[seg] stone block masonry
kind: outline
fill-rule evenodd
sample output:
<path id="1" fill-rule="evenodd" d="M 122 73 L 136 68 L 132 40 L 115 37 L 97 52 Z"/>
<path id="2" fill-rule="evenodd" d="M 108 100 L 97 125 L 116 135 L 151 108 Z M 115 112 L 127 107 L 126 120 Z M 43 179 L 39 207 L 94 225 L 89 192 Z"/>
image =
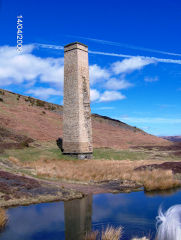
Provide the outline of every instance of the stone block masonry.
<path id="1" fill-rule="evenodd" d="M 82 159 L 87 158 L 91 158 L 93 150 L 92 143 L 92 130 L 91 119 L 90 98 L 89 75 L 88 52 L 88 47 L 81 43 L 76 42 L 66 45 L 64 48 L 64 96 L 63 119 L 63 153 L 71 155 Z"/>

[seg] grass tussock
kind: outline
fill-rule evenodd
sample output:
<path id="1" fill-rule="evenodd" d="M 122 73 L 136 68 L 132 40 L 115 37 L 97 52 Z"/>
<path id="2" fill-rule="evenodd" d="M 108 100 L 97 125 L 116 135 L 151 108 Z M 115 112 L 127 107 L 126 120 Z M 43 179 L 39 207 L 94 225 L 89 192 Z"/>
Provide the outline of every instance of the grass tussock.
<path id="1" fill-rule="evenodd" d="M 119 240 L 121 238 L 122 234 L 122 227 L 115 228 L 111 227 L 107 227 L 105 231 L 102 231 L 102 233 L 101 240 Z"/>
<path id="2" fill-rule="evenodd" d="M 6 211 L 2 208 L 0 208 L 0 230 L 4 229 L 5 226 L 7 222 L 8 218 L 6 214 Z"/>
<path id="3" fill-rule="evenodd" d="M 144 181 L 143 180 L 144 187 L 146 191 L 159 190 L 164 190 L 172 188 L 179 187 L 181 184 L 179 180 L 175 179 L 171 170 L 162 170 L 157 169 L 150 171 L 146 171 L 145 174 L 146 176 L 143 177 Z M 141 174 L 144 174 L 144 170 L 143 173 Z"/>
<path id="4" fill-rule="evenodd" d="M 101 233 L 100 233 L 97 231 L 92 232 L 86 235 L 85 240 L 120 240 L 122 235 L 122 227 L 114 228 L 112 226 L 108 226 L 104 231 L 103 229 Z"/>

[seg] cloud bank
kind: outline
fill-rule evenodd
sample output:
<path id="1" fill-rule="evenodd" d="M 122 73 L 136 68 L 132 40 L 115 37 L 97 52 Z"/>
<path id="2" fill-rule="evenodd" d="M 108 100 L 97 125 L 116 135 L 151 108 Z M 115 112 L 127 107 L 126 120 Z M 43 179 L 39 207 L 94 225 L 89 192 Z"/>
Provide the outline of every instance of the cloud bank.
<path id="1" fill-rule="evenodd" d="M 52 57 L 45 58 L 35 55 L 33 51 L 39 48 L 45 48 L 63 50 L 62 46 L 42 44 L 32 44 L 23 46 L 23 53 L 17 54 L 16 47 L 4 46 L 0 47 L 0 87 L 4 87 L 16 85 L 21 86 L 25 93 L 35 97 L 47 100 L 52 97 L 63 95 L 64 67 L 64 61 L 63 57 L 54 58 Z M 126 99 L 126 95 L 119 91 L 122 91 L 134 86 L 134 84 L 126 80 L 126 76 L 134 71 L 142 70 L 146 66 L 157 63 L 158 59 L 152 57 L 132 56 L 129 55 L 115 54 L 125 59 L 111 63 L 108 67 L 102 67 L 97 64 L 90 65 L 89 69 L 90 77 L 90 84 L 91 88 L 90 93 L 91 97 L 91 101 L 102 102 L 121 100 Z M 158 81 L 158 77 L 153 78 L 145 77 L 144 82 L 151 82 Z M 161 59 L 165 62 L 176 61 L 181 63 L 181 60 Z M 90 51 L 91 53 L 98 54 L 108 54 L 103 52 L 96 52 Z M 109 56 L 112 53 L 108 53 Z"/>
<path id="2" fill-rule="evenodd" d="M 25 93 L 40 99 L 47 100 L 52 97 L 63 95 L 64 67 L 64 59 L 61 57 L 55 58 L 51 57 L 47 58 L 36 56 L 33 51 L 37 49 L 37 45 L 30 44 L 32 45 L 24 45 L 22 54 L 17 53 L 16 48 L 17 47 L 5 46 L 0 47 L 0 87 L 4 87 L 19 86 Z M 103 102 L 121 100 L 127 97 L 119 91 L 133 86 L 133 84 L 127 81 L 122 74 L 133 70 L 140 69 L 146 64 L 143 60 L 141 63 L 139 58 L 134 58 L 133 60 L 129 59 L 121 61 L 115 62 L 107 68 L 104 68 L 96 64 L 90 65 L 90 69 L 91 101 Z M 47 48 L 52 48 L 52 45 L 46 45 Z M 137 66 L 135 61 L 139 60 Z M 60 46 L 55 49 L 61 49 Z M 45 47 L 42 43 L 41 47 Z M 133 62 L 135 65 L 132 66 Z"/>
<path id="3" fill-rule="evenodd" d="M 5 47 L 0 47 L 0 86 L 7 86 L 13 84 L 19 84 L 32 83 L 32 85 L 38 80 L 43 83 L 50 83 L 55 86 L 62 86 L 63 82 L 63 58 L 41 58 L 32 54 L 32 52 L 35 47 L 32 45 L 25 45 L 23 48 L 23 54 L 18 54 L 15 47 L 3 46 Z"/>

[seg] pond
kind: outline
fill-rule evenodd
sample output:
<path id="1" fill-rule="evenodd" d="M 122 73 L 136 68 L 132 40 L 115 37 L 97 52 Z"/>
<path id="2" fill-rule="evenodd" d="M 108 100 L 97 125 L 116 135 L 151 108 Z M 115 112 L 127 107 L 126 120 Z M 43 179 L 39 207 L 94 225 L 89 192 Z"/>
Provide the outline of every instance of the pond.
<path id="1" fill-rule="evenodd" d="M 153 240 L 155 233 L 155 220 L 160 204 L 165 210 L 173 205 L 181 203 L 181 189 L 174 192 L 157 193 L 147 194 L 142 191 L 138 192 L 114 194 L 106 194 L 90 195 L 82 199 L 65 202 L 43 203 L 34 205 L 11 208 L 7 209 L 7 213 L 9 217 L 8 224 L 4 231 L 0 233 L 0 240 L 59 240 L 63 239 L 70 240 L 81 240 L 85 231 L 96 230 L 101 230 L 109 225 L 117 227 L 122 225 L 123 229 L 123 240 L 129 240 L 133 237 L 138 236 L 150 236 Z"/>

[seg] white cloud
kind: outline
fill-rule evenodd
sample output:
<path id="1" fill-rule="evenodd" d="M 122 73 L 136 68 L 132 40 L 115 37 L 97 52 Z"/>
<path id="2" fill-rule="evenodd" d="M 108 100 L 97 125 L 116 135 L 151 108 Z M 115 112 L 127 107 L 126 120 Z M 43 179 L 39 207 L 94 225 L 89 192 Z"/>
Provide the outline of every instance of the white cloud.
<path id="1" fill-rule="evenodd" d="M 25 89 L 30 88 L 26 93 L 41 99 L 47 100 L 49 97 L 61 95 L 63 91 L 64 66 L 63 65 L 64 63 L 63 58 L 42 58 L 34 55 L 33 50 L 38 46 L 34 45 L 24 45 L 23 52 L 20 54 L 16 51 L 16 47 L 4 46 L 0 48 L 0 86 L 6 86 L 11 85 L 18 84 Z M 108 67 L 108 69 L 100 67 L 101 66 L 95 64 L 90 67 L 90 79 L 91 83 L 95 85 L 97 82 L 101 82 L 105 83 L 107 80 L 107 86 L 102 85 L 103 88 L 116 90 L 126 88 L 130 86 L 130 84 L 124 80 L 119 80 L 119 82 L 115 79 L 110 77 L 113 74 Z M 120 92 L 116 91 L 106 91 L 101 94 L 96 88 L 90 89 L 91 101 L 109 101 L 120 100 L 126 98 Z M 45 83 L 47 86 L 46 88 L 41 85 Z M 40 87 L 35 87 L 37 83 Z M 109 85 L 112 84 L 112 87 Z"/>
<path id="2" fill-rule="evenodd" d="M 108 70 L 103 68 L 102 68 L 96 64 L 92 65 L 89 68 L 90 84 L 95 84 L 97 82 L 102 81 L 109 78 L 110 76 L 110 74 Z"/>
<path id="3" fill-rule="evenodd" d="M 90 89 L 90 95 L 92 103 L 94 101 L 102 102 L 111 101 L 112 101 L 125 99 L 126 97 L 119 92 L 117 91 L 106 91 L 102 93 L 101 93 L 96 89 Z M 101 109 L 114 109 L 111 107 L 104 107 Z"/>
<path id="4" fill-rule="evenodd" d="M 145 77 L 144 80 L 146 82 L 155 82 L 159 80 L 157 76 L 155 77 Z"/>
<path id="5" fill-rule="evenodd" d="M 46 88 L 41 87 L 37 88 L 31 89 L 25 92 L 28 94 L 32 94 L 32 95 L 41 99 L 46 100 L 51 96 L 59 96 L 63 94 L 59 91 L 52 88 Z"/>
<path id="6" fill-rule="evenodd" d="M 110 101 L 121 100 L 127 98 L 119 92 L 117 91 L 106 91 L 102 94 L 101 95 L 99 101 L 101 102 Z"/>
<path id="7" fill-rule="evenodd" d="M 106 82 L 105 87 L 108 89 L 117 90 L 126 89 L 133 86 L 134 85 L 129 82 L 123 79 L 121 80 L 119 80 L 115 78 L 111 78 Z"/>
<path id="8" fill-rule="evenodd" d="M 98 90 L 94 89 L 90 89 L 90 95 L 91 101 L 95 101 L 99 99 L 100 97 L 100 92 L 99 94 Z"/>
<path id="9" fill-rule="evenodd" d="M 112 70 L 115 74 L 126 73 L 133 72 L 131 71 L 142 69 L 143 67 L 152 63 L 154 63 L 154 61 L 150 59 L 146 59 L 141 57 L 131 57 L 133 58 L 125 59 L 122 61 L 118 61 L 112 64 Z"/>
<path id="10" fill-rule="evenodd" d="M 8 46 L 0 47 L 0 86 L 7 86 L 13 84 L 29 84 L 34 83 L 39 80 L 40 82 L 44 82 L 53 84 L 57 86 L 62 87 L 63 83 L 63 58 L 41 58 L 36 56 L 32 54 L 32 50 L 36 47 L 32 45 L 25 45 L 21 54 L 17 53 L 16 47 L 10 47 Z"/>
<path id="11" fill-rule="evenodd" d="M 31 88 L 25 93 L 31 94 L 36 97 L 47 100 L 50 96 L 57 96 L 63 93 L 64 69 L 64 58 L 45 58 L 39 57 L 33 54 L 33 50 L 38 47 L 55 48 L 51 45 L 42 45 L 23 45 L 23 51 L 20 55 L 16 50 L 16 47 L 4 46 L 0 47 L 0 86 L 20 85 L 23 89 Z M 133 84 L 125 80 L 123 74 L 138 69 L 153 62 L 148 59 L 143 59 L 140 57 L 135 57 L 114 63 L 110 67 L 104 68 L 96 64 L 89 66 L 90 74 L 90 82 L 93 87 L 90 91 L 91 101 L 97 101 L 102 102 L 120 100 L 127 98 L 118 90 L 130 88 Z M 62 49 L 62 46 L 57 46 L 56 49 Z M 116 74 L 121 74 L 121 76 L 116 76 Z M 104 93 L 99 93 L 104 90 Z M 97 90 L 96 85 L 99 87 Z M 46 89 L 44 86 L 46 83 Z"/>

